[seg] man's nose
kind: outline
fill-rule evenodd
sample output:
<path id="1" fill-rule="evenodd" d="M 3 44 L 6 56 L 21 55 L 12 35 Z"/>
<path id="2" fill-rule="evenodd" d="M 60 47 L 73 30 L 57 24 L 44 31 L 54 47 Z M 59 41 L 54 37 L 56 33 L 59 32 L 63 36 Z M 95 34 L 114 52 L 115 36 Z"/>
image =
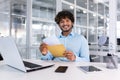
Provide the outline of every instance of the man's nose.
<path id="1" fill-rule="evenodd" d="M 68 22 L 64 21 L 64 25 L 68 24 L 66 23 Z"/>

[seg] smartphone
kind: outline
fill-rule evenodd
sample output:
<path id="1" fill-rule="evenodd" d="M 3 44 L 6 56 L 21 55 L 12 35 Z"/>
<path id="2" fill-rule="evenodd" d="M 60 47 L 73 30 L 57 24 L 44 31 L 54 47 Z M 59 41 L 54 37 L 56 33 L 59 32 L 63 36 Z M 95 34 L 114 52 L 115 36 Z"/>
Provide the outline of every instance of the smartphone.
<path id="1" fill-rule="evenodd" d="M 64 73 L 65 73 L 68 67 L 69 66 L 59 66 L 55 71 L 55 72 Z"/>

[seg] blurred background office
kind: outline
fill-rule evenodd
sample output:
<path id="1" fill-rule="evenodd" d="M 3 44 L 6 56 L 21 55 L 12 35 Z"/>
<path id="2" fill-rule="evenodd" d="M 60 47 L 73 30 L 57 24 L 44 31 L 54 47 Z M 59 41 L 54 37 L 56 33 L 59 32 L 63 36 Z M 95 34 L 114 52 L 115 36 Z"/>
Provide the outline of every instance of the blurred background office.
<path id="1" fill-rule="evenodd" d="M 110 31 L 110 18 L 113 18 L 116 23 L 116 26 L 112 23 L 116 29 L 113 29 L 113 31 L 117 32 L 113 34 L 116 35 L 112 37 L 115 42 L 114 47 L 115 45 L 115 50 L 116 54 L 119 54 L 120 48 L 119 49 L 120 41 L 120 0 L 0 0 L 0 36 L 12 36 L 17 44 L 17 45 L 22 57 L 25 58 L 35 59 L 39 59 L 40 55 L 39 49 L 38 48 L 42 40 L 46 37 L 48 37 L 54 34 L 58 35 L 59 30 L 57 28 L 59 27 L 55 24 L 54 19 L 56 13 L 62 10 L 68 10 L 74 14 L 75 16 L 75 24 L 74 31 L 85 36 L 89 43 L 90 52 L 92 61 L 96 61 L 103 62 L 104 60 L 104 54 L 108 53 L 109 52 L 109 48 L 108 43 L 109 45 Z M 101 48 L 98 43 L 100 37 L 104 34 L 107 38 L 105 44 L 106 45 L 102 45 L 102 49 L 99 48 Z M 114 12 L 111 12 L 114 16 L 110 15 L 110 9 L 112 8 Z M 112 6 L 111 5 L 112 1 L 114 1 L 116 7 Z"/>

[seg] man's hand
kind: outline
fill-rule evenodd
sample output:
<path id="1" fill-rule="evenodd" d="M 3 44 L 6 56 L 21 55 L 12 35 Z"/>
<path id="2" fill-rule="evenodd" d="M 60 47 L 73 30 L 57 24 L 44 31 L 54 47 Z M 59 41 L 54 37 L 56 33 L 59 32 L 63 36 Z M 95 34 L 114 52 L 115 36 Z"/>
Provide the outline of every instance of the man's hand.
<path id="1" fill-rule="evenodd" d="M 42 43 L 39 48 L 40 52 L 41 50 L 42 55 L 46 55 L 48 53 L 47 44 L 43 43 Z"/>
<path id="2" fill-rule="evenodd" d="M 70 60 L 73 61 L 77 58 L 76 57 L 72 51 L 65 51 L 64 54 L 65 57 Z"/>

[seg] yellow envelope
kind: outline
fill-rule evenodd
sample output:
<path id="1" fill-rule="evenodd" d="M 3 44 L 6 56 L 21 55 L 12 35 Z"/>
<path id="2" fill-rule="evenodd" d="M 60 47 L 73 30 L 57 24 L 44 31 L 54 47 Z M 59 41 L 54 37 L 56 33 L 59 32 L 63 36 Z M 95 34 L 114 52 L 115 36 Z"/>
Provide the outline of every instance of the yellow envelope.
<path id="1" fill-rule="evenodd" d="M 64 57 L 63 53 L 64 53 L 66 49 L 65 48 L 63 44 L 58 44 L 60 45 L 49 45 L 47 46 L 49 51 L 50 51 L 51 54 L 55 57 Z"/>

